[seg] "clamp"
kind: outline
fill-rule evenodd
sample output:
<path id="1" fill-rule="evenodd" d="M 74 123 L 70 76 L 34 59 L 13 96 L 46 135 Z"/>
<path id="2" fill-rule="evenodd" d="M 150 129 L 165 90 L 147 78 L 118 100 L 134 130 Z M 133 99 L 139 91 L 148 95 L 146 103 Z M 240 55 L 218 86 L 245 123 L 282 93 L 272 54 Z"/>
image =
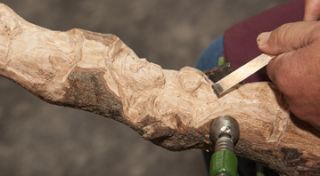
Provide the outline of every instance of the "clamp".
<path id="1" fill-rule="evenodd" d="M 210 164 L 210 176 L 237 176 L 237 158 L 234 152 L 234 147 L 238 140 L 240 135 L 239 127 L 238 123 L 235 119 L 230 116 L 220 116 L 213 120 L 210 126 L 210 138 L 215 147 L 214 148 L 214 152 L 211 157 Z"/>

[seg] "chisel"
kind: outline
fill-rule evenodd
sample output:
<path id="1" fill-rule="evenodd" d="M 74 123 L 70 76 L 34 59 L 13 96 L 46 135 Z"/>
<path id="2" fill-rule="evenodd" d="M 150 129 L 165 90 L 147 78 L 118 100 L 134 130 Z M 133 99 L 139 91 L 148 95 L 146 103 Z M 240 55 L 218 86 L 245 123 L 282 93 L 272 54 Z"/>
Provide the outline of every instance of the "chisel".
<path id="1" fill-rule="evenodd" d="M 272 58 L 273 57 L 265 54 L 261 54 L 255 58 L 245 64 L 229 74 L 213 84 L 213 88 L 215 92 L 218 96 L 221 96 L 228 92 L 230 89 L 256 72 L 261 69 L 269 63 Z"/>

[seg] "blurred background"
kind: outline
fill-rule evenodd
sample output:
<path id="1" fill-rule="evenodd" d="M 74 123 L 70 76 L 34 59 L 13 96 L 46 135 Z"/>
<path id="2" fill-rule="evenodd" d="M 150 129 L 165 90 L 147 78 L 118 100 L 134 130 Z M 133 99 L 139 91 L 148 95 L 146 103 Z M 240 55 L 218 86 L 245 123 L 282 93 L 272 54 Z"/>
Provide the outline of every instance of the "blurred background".
<path id="1" fill-rule="evenodd" d="M 116 176 L 120 175 L 137 176 L 196 176 L 206 176 L 206 171 L 200 150 L 194 150 L 179 152 L 171 152 L 154 145 L 143 139 L 132 130 L 118 122 L 85 112 L 68 108 L 54 106 L 44 102 L 33 96 L 14 83 L 0 77 L 0 176 L 51 176 L 56 175 L 85 176 L 89 175 L 96 176 Z M 57 30 L 67 30 L 74 27 L 105 33 L 112 33 L 117 35 L 139 55 L 166 68 L 178 69 L 183 66 L 194 66 L 197 58 L 203 49 L 216 37 L 221 35 L 229 26 L 287 0 L 175 0 L 43 0 L 2 0 L 24 18 L 38 25 Z"/>

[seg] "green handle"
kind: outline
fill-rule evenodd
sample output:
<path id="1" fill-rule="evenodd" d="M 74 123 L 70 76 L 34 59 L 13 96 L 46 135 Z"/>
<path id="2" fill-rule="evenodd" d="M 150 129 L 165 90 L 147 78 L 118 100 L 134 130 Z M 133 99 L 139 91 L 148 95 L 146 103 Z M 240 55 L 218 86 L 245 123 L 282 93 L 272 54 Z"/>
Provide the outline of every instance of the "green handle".
<path id="1" fill-rule="evenodd" d="M 237 159 L 235 153 L 232 151 L 227 149 L 223 149 L 213 153 L 212 157 L 211 155 L 210 168 L 210 176 L 217 176 L 220 174 L 224 174 L 228 176 L 237 176 Z"/>

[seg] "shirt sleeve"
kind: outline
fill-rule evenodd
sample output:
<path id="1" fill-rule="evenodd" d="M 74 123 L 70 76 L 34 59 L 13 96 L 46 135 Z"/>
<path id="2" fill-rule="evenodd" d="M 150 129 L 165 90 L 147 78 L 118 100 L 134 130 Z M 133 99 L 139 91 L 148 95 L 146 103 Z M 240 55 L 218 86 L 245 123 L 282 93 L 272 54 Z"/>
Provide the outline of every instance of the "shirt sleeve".
<path id="1" fill-rule="evenodd" d="M 256 37 L 262 32 L 270 31 L 286 23 L 291 22 L 300 21 L 303 19 L 304 11 L 304 0 L 294 0 L 284 4 L 283 4 L 263 12 L 253 17 L 247 19 L 233 26 L 225 31 L 224 36 L 224 55 L 234 69 L 239 67 L 260 54 L 261 53 L 258 48 L 256 42 Z M 245 82 L 267 81 L 268 79 L 265 70 L 260 70 L 260 71 L 248 78 Z"/>

